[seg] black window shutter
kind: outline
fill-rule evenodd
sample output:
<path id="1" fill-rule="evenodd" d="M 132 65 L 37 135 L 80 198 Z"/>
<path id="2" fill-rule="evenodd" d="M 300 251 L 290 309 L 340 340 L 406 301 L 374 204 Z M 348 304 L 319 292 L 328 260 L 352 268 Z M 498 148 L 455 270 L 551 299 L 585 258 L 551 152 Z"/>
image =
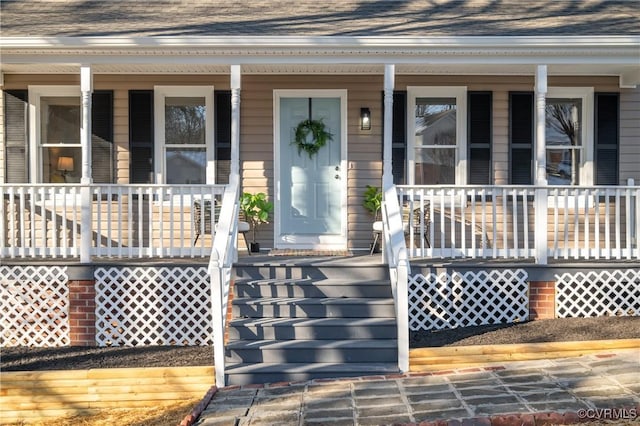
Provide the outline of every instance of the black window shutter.
<path id="1" fill-rule="evenodd" d="M 216 183 L 225 184 L 229 182 L 229 178 L 231 163 L 231 91 L 215 91 L 214 95 L 215 109 L 215 147 L 216 169 Z"/>
<path id="2" fill-rule="evenodd" d="M 534 96 L 533 92 L 511 92 L 509 95 L 509 137 L 510 159 L 510 184 L 523 184 L 530 185 L 533 181 L 534 113 Z"/>
<path id="3" fill-rule="evenodd" d="M 130 183 L 153 183 L 154 179 L 154 165 L 153 161 L 154 149 L 154 122 L 153 101 L 154 95 L 152 90 L 129 90 L 129 131 L 130 165 Z"/>
<path id="4" fill-rule="evenodd" d="M 468 153 L 469 175 L 468 180 L 470 184 L 487 184 L 491 183 L 491 167 L 492 117 L 492 92 L 468 92 Z"/>
<path id="5" fill-rule="evenodd" d="M 29 154 L 28 131 L 28 90 L 5 90 L 4 95 L 5 150 L 5 179 L 7 183 L 28 183 L 28 170 Z"/>
<path id="6" fill-rule="evenodd" d="M 619 182 L 619 95 L 616 93 L 595 93 L 595 162 L 596 170 L 595 183 L 598 185 L 617 185 Z"/>
<path id="7" fill-rule="evenodd" d="M 92 95 L 92 171 L 93 181 L 97 183 L 113 183 L 113 170 L 114 166 L 113 157 L 113 91 L 94 91 Z"/>
<path id="8" fill-rule="evenodd" d="M 407 91 L 394 91 L 393 97 L 392 132 L 392 172 L 394 184 L 401 185 L 405 183 L 406 169 L 406 158 L 407 154 L 406 150 L 407 142 L 406 128 L 407 118 L 406 108 L 407 98 Z M 384 106 L 384 98 L 383 103 Z"/>

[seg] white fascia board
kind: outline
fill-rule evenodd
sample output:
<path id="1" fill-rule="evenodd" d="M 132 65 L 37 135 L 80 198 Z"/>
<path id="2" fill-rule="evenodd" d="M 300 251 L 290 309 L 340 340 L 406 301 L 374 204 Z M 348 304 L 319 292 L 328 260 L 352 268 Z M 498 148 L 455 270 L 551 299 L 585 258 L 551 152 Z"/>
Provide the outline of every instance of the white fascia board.
<path id="1" fill-rule="evenodd" d="M 640 36 L 548 37 L 233 37 L 0 37 L 0 52 L 5 63 L 40 63 L 69 64 L 80 63 L 103 64 L 111 63 L 136 64 L 180 63 L 205 64 L 369 64 L 393 63 L 398 64 L 571 64 L 597 64 L 640 65 Z"/>
<path id="2" fill-rule="evenodd" d="M 398 48 L 441 47 L 476 48 L 559 47 L 565 48 L 572 47 L 640 47 L 640 36 L 551 36 L 439 37 L 344 37 L 322 36 L 313 37 L 287 36 L 236 36 L 214 37 L 108 37 L 0 37 L 0 46 L 7 48 L 43 49 L 52 48 L 137 48 L 145 49 L 174 48 L 230 48 L 237 47 L 260 48 L 357 48 L 361 49 L 376 48 Z"/>

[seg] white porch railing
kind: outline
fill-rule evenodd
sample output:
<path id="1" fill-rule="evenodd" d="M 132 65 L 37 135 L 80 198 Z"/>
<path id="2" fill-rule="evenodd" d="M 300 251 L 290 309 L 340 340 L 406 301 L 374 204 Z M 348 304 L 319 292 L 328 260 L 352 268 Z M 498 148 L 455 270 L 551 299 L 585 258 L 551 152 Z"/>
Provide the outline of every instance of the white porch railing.
<path id="1" fill-rule="evenodd" d="M 0 188 L 2 195 L 0 233 L 0 256 L 7 258 L 63 258 L 80 256 L 83 252 L 95 257 L 135 258 L 154 257 L 205 257 L 210 255 L 211 231 L 218 220 L 214 200 L 221 200 L 225 185 L 57 185 L 53 184 L 31 185 L 16 185 L 2 184 Z M 194 210 L 194 203 L 209 207 Z M 82 197 L 87 188 L 90 197 Z M 83 209 L 89 213 L 83 217 Z"/>
<path id="2" fill-rule="evenodd" d="M 384 191 L 384 199 L 381 210 L 383 219 L 383 240 L 384 254 L 389 267 L 391 284 L 396 313 L 398 348 L 398 366 L 400 371 L 405 372 L 409 370 L 409 345 L 408 278 L 410 274 L 410 268 L 404 236 L 402 216 L 395 185 Z"/>
<path id="3" fill-rule="evenodd" d="M 640 238 L 640 186 L 608 186 L 594 187 L 552 186 L 546 187 L 520 186 L 398 186 L 398 196 L 404 212 L 404 229 L 411 258 L 434 258 L 547 259 L 640 259 L 638 244 Z"/>
<path id="4" fill-rule="evenodd" d="M 221 387 L 226 386 L 225 375 L 225 368 L 224 331 L 226 327 L 227 311 L 233 263 L 237 260 L 238 251 L 236 245 L 238 229 L 239 199 L 239 179 L 237 175 L 232 175 L 223 197 L 219 220 L 216 230 L 208 268 L 211 282 L 211 294 L 213 329 L 214 357 L 216 380 L 216 386 Z"/>

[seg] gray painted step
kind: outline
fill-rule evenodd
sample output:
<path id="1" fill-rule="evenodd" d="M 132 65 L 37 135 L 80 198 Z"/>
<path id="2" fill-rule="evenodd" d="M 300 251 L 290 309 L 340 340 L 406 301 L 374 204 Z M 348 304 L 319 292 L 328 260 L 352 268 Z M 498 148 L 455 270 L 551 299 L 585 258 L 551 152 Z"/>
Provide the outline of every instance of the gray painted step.
<path id="1" fill-rule="evenodd" d="M 310 278 L 305 279 L 282 279 L 244 280 L 236 281 L 234 290 L 238 297 L 305 297 L 312 298 L 335 297 L 356 297 L 379 298 L 388 298 L 392 297 L 391 289 L 388 280 L 382 280 L 350 281 L 330 279 L 317 281 Z"/>
<path id="2" fill-rule="evenodd" d="M 399 372 L 397 363 L 351 363 L 347 364 L 319 363 L 310 364 L 306 363 L 250 364 L 239 364 L 227 367 L 227 384 L 232 385 L 242 385 L 256 383 L 294 382 L 322 378 L 332 378 L 383 375 Z"/>
<path id="3" fill-rule="evenodd" d="M 396 339 L 397 333 L 395 319 L 391 318 L 287 318 L 251 318 L 247 319 L 235 319 L 230 322 L 229 333 L 229 340 L 243 339 L 248 340 L 265 340 L 276 339 L 280 340 L 311 339 L 331 340 L 336 339 Z"/>
<path id="4" fill-rule="evenodd" d="M 365 317 L 390 318 L 395 317 L 395 309 L 392 299 L 371 298 L 262 298 L 258 299 L 248 298 L 238 298 L 233 300 L 233 317 L 248 317 L 257 318 L 268 317 L 321 318 L 326 317 L 361 318 Z"/>
<path id="5" fill-rule="evenodd" d="M 253 341 L 240 341 L 230 342 L 226 348 L 227 360 L 231 363 L 325 363 L 347 363 L 388 362 L 397 360 L 397 340 L 386 339 L 368 340 L 360 339 L 358 340 L 293 340 L 281 341 L 275 340 Z"/>
<path id="6" fill-rule="evenodd" d="M 345 280 L 359 282 L 368 281 L 389 280 L 389 271 L 387 266 L 383 265 L 356 265 L 347 267 L 343 266 L 328 266 L 320 264 L 314 264 L 311 260 L 310 263 L 305 265 L 293 265 L 273 263 L 261 265 L 235 264 L 233 272 L 237 280 L 285 279 L 297 280 L 298 279 L 311 279 L 315 281 L 319 281 L 328 279 Z"/>

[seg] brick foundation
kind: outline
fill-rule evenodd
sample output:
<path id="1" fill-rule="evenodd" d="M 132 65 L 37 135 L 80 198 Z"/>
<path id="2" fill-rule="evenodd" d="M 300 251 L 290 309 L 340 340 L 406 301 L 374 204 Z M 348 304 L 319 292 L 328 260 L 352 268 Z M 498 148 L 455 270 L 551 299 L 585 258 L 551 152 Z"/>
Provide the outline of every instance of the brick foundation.
<path id="1" fill-rule="evenodd" d="M 96 329 L 95 325 L 96 321 L 95 280 L 71 280 L 68 282 L 69 288 L 69 313 L 70 335 L 70 342 L 71 346 L 96 346 Z"/>
<path id="2" fill-rule="evenodd" d="M 555 282 L 551 281 L 531 281 L 529 284 L 529 314 L 531 320 L 551 319 L 555 318 Z"/>

